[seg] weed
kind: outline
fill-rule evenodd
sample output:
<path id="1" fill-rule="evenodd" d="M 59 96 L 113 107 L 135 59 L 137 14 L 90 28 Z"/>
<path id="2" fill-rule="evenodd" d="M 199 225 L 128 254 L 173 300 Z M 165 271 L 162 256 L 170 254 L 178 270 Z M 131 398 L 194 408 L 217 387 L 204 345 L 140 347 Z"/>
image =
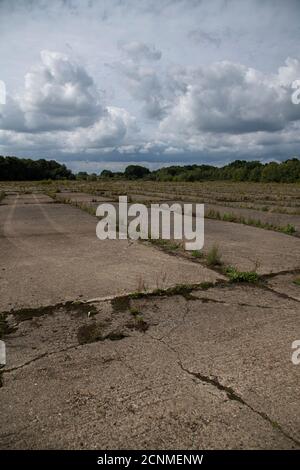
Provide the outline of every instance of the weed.
<path id="1" fill-rule="evenodd" d="M 255 271 L 239 271 L 235 268 L 230 266 L 225 270 L 225 274 L 229 277 L 231 283 L 232 282 L 238 282 L 253 283 L 257 283 L 260 279 L 260 278 L 259 274 Z"/>
<path id="2" fill-rule="evenodd" d="M 161 247 L 168 250 L 174 251 L 179 249 L 180 248 L 180 244 L 172 241 L 171 240 L 159 239 L 151 239 L 150 237 L 149 241 L 153 244 L 157 246 Z"/>
<path id="3" fill-rule="evenodd" d="M 295 279 L 294 278 L 293 282 L 295 285 L 300 286 L 300 277 Z"/>
<path id="4" fill-rule="evenodd" d="M 291 235 L 295 233 L 296 231 L 295 227 L 291 224 L 287 224 L 287 225 L 283 227 L 282 226 L 280 231 L 281 231 L 286 234 Z"/>
<path id="5" fill-rule="evenodd" d="M 191 252 L 191 255 L 195 258 L 203 258 L 203 253 L 199 250 L 195 250 Z"/>
<path id="6" fill-rule="evenodd" d="M 291 224 L 287 224 L 286 226 L 279 226 L 266 222 L 264 222 L 258 219 L 249 218 L 247 219 L 243 216 L 232 213 L 228 213 L 220 214 L 220 212 L 211 209 L 205 213 L 205 217 L 208 218 L 219 220 L 246 225 L 253 226 L 259 228 L 281 232 L 289 235 L 293 235 L 296 231 L 295 227 Z M 268 208 L 264 208 L 260 210 L 268 211 Z"/>
<path id="7" fill-rule="evenodd" d="M 133 307 L 132 307 L 128 310 L 130 310 L 130 313 L 134 316 L 138 316 L 140 313 L 138 309 Z"/>
<path id="8" fill-rule="evenodd" d="M 149 327 L 149 325 L 143 318 L 142 314 L 136 309 L 131 309 L 134 310 L 134 314 L 131 310 L 131 312 L 134 317 L 134 319 L 126 323 L 127 328 L 131 329 L 135 329 L 139 331 L 145 332 Z"/>
<path id="9" fill-rule="evenodd" d="M 217 245 L 213 245 L 212 247 L 207 254 L 206 261 L 207 266 L 213 267 L 216 266 L 220 266 L 222 265 L 221 256 L 219 249 Z"/>

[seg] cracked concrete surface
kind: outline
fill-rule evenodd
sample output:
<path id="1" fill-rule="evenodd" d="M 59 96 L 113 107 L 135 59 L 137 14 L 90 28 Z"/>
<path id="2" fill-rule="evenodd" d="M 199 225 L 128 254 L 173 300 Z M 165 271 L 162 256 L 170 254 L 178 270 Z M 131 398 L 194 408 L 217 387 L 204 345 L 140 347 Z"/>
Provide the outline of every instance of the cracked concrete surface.
<path id="1" fill-rule="evenodd" d="M 299 275 L 299 239 L 250 227 L 210 220 L 206 224 L 206 245 L 219 241 L 224 261 L 244 269 L 252 269 L 258 256 L 263 257 L 259 272 L 268 273 L 263 284 L 249 285 L 222 283 L 209 288 L 199 287 L 183 296 L 168 292 L 159 296 L 148 295 L 141 298 L 113 297 L 140 288 L 138 276 L 147 277 L 149 286 L 163 288 L 179 283 L 224 280 L 223 276 L 198 264 L 138 243 L 130 244 L 118 242 L 100 247 L 94 234 L 95 219 L 76 208 L 57 203 L 40 194 L 11 194 L 0 207 L 0 253 L 2 264 L 0 291 L 0 323 L 7 349 L 7 364 L 0 375 L 0 449 L 7 449 L 247 449 L 300 449 L 299 379 L 300 367 L 292 364 L 292 345 L 300 330 L 299 286 L 293 282 Z M 86 303 L 81 300 L 111 295 L 111 299 Z M 157 274 L 167 270 L 170 277 L 158 279 Z M 80 202 L 88 202 L 83 192 L 76 196 Z"/>
<path id="2" fill-rule="evenodd" d="M 202 266 L 193 264 L 183 259 L 177 260 L 150 247 L 144 247 L 141 243 L 124 240 L 99 240 L 96 236 L 97 219 L 79 209 L 66 204 L 44 203 L 44 195 L 11 195 L 10 203 L 0 206 L 0 311 L 24 307 L 45 305 L 77 299 L 87 299 L 100 296 L 115 295 L 141 290 L 141 286 L 147 289 L 163 288 L 181 283 L 196 283 L 204 281 L 214 281 L 224 277 Z M 23 203 L 29 199 L 35 203 Z"/>
<path id="3" fill-rule="evenodd" d="M 0 392 L 2 406 L 0 444 L 1 448 L 139 448 L 144 449 L 251 448 L 292 449 L 300 447 L 299 385 L 300 369 L 291 363 L 291 344 L 300 325 L 299 304 L 295 300 L 280 297 L 277 293 L 256 287 L 227 285 L 195 290 L 189 298 L 179 296 L 147 297 L 120 304 L 119 308 L 110 301 L 94 303 L 90 306 L 91 314 L 78 306 L 67 310 L 62 306 L 54 307 L 52 312 L 26 320 L 18 318 L 18 312 L 6 319 L 17 328 L 6 337 L 9 359 Z M 78 331 L 84 325 L 98 325 L 101 335 L 84 344 L 79 344 Z M 143 332 L 133 326 L 137 316 L 147 323 L 148 329 Z M 108 334 L 115 331 L 122 332 L 115 340 Z"/>

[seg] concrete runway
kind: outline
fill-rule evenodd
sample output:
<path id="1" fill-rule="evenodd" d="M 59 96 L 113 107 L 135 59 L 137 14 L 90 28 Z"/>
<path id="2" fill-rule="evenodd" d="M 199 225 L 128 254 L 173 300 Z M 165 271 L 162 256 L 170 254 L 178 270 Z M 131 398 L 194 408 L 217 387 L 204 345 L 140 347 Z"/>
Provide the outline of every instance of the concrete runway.
<path id="1" fill-rule="evenodd" d="M 300 399 L 299 394 L 300 366 L 292 363 L 292 342 L 299 338 L 300 325 L 299 302 L 259 287 L 227 286 L 194 291 L 191 296 L 152 297 L 128 302 L 100 302 L 88 307 L 94 311 L 92 316 L 87 316 L 87 309 L 58 307 L 51 310 L 31 312 L 29 317 L 21 313 L 10 316 L 7 320 L 16 330 L 5 337 L 8 354 L 8 363 L 3 373 L 0 395 L 1 409 L 0 449 L 7 449 L 206 449 L 300 449 Z"/>
<path id="2" fill-rule="evenodd" d="M 223 242 L 223 257 L 247 267 L 259 253 L 263 263 L 260 269 L 266 272 L 292 270 L 269 278 L 263 285 L 225 284 L 196 289 L 181 295 L 149 296 L 139 299 L 125 298 L 64 305 L 58 304 L 67 300 L 82 300 L 140 290 L 142 283 L 151 288 L 215 280 L 220 277 L 217 273 L 189 260 L 167 254 L 148 245 L 123 241 L 99 241 L 95 234 L 97 219 L 74 207 L 54 202 L 44 195 L 10 195 L 0 207 L 0 300 L 1 326 L 7 353 L 7 363 L 0 376 L 0 449 L 300 449 L 300 366 L 292 362 L 292 343 L 300 338 L 300 287 L 293 282 L 296 275 L 293 271 L 299 264 L 299 239 L 264 230 L 211 220 L 206 225 L 206 243 Z"/>
<path id="3" fill-rule="evenodd" d="M 119 294 L 140 290 L 144 286 L 148 289 L 163 288 L 182 283 L 199 283 L 205 281 L 214 281 L 221 276 L 206 268 L 181 259 L 177 259 L 141 243 L 124 240 L 108 240 L 100 241 L 96 236 L 97 219 L 77 208 L 64 204 L 56 204 L 45 195 L 25 195 L 10 195 L 0 207 L 0 312 L 23 307 L 49 305 L 76 299 L 87 300 L 93 298 Z"/>

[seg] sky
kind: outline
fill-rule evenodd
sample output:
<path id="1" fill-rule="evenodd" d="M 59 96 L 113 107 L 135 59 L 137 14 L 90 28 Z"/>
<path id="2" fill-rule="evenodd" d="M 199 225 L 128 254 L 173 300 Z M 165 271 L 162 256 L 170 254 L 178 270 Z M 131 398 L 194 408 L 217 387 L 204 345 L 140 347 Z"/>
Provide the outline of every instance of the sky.
<path id="1" fill-rule="evenodd" d="M 53 159 L 65 164 L 74 171 L 100 172 L 104 169 L 123 170 L 128 164 L 137 163 L 152 169 L 173 164 L 207 163 L 220 166 L 236 159 L 278 161 L 300 155 L 300 105 L 292 102 L 293 82 L 300 79 L 300 0 L 51 0 L 0 0 L 0 79 L 6 90 L 6 100 L 0 104 L 0 155 Z"/>

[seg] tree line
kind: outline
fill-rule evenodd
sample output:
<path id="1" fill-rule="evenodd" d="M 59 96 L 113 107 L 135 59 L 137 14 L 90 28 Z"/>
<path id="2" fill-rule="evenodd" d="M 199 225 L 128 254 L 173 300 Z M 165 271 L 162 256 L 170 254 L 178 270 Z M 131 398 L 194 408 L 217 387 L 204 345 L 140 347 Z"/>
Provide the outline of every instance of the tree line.
<path id="1" fill-rule="evenodd" d="M 142 179 L 150 181 L 166 181 L 183 182 L 224 180 L 233 181 L 268 182 L 284 182 L 289 183 L 296 182 L 300 182 L 300 160 L 297 158 L 292 158 L 280 163 L 275 162 L 265 163 L 254 161 L 237 160 L 222 167 L 217 167 L 210 165 L 175 165 L 151 171 L 146 167 L 138 165 L 131 165 L 127 166 L 124 172 L 114 172 L 104 169 L 99 176 L 95 173 L 80 172 L 75 175 L 66 166 L 55 161 L 42 159 L 36 160 L 7 156 L 7 157 L 0 156 L 0 180 L 20 181 L 29 180 L 43 180 L 48 179 L 52 180 L 73 179 L 91 181 L 95 181 L 99 179 L 126 179 L 133 180 Z"/>
<path id="2" fill-rule="evenodd" d="M 142 167 L 138 165 L 131 165 L 127 167 L 123 173 L 114 173 L 108 170 L 103 170 L 101 174 L 101 178 L 112 178 L 143 179 L 157 181 L 176 181 L 180 182 L 209 181 L 223 180 L 234 181 L 267 182 L 285 182 L 290 183 L 300 181 L 300 160 L 297 158 L 293 158 L 280 163 L 272 162 L 264 164 L 258 161 L 251 161 L 237 160 L 222 167 L 217 167 L 209 165 L 199 165 L 171 166 L 158 169 L 151 172 L 148 168 Z"/>
<path id="3" fill-rule="evenodd" d="M 46 179 L 56 180 L 61 179 L 74 179 L 75 177 L 71 171 L 64 165 L 52 160 L 39 159 L 39 160 L 26 159 L 10 156 L 4 157 L 0 155 L 0 180 L 5 181 L 45 180 Z"/>

